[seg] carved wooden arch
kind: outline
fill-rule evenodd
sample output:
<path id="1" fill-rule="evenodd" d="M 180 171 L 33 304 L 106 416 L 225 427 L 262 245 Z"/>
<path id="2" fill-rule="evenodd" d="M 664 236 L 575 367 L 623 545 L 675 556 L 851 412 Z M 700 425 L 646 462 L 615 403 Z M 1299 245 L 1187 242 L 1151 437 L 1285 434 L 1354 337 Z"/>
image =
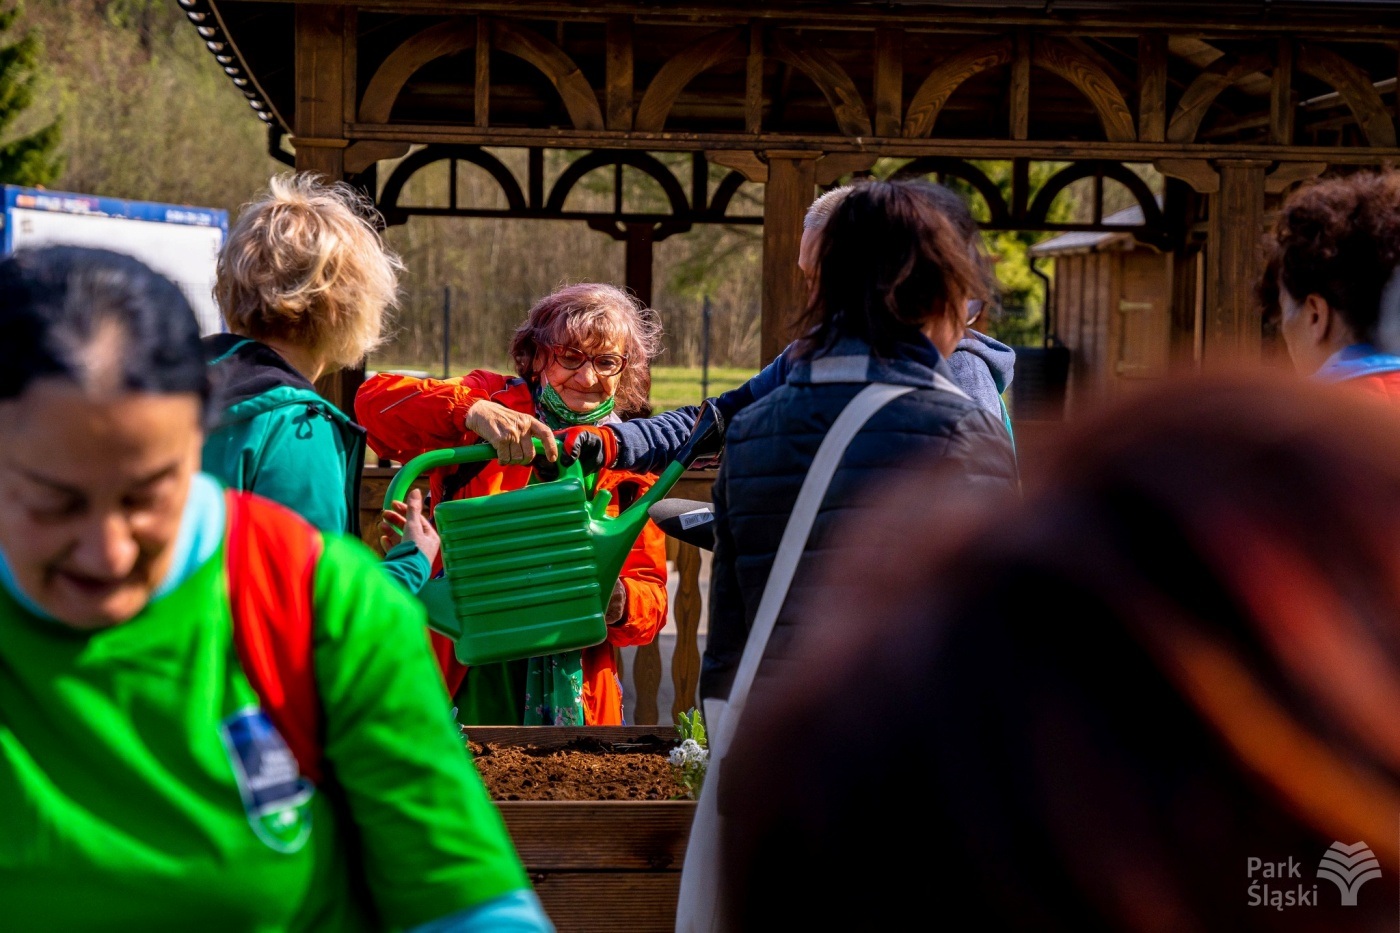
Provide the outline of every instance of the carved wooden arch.
<path id="1" fill-rule="evenodd" d="M 957 88 L 967 80 L 981 72 L 1010 64 L 1014 56 L 1013 42 L 1009 37 L 984 43 L 962 51 L 943 62 L 926 77 L 912 98 L 904 122 L 904 137 L 917 138 L 929 136 L 939 114 Z"/>
<path id="2" fill-rule="evenodd" d="M 665 165 L 648 153 L 635 151 L 594 151 L 573 162 L 559 177 L 552 188 L 545 205 L 545 211 L 561 211 L 568 196 L 579 180 L 598 168 L 613 165 L 623 165 L 635 168 L 656 180 L 660 185 L 670 204 L 672 213 L 679 216 L 687 214 L 690 206 L 683 188 L 680 183 Z"/>
<path id="3" fill-rule="evenodd" d="M 1218 59 L 1200 73 L 1187 88 L 1171 117 L 1166 136 L 1168 142 L 1188 143 L 1194 140 L 1210 107 L 1223 91 L 1250 74 L 1271 71 L 1274 63 L 1265 55 L 1250 55 L 1239 58 L 1228 56 Z"/>
<path id="4" fill-rule="evenodd" d="M 978 191 L 987 205 L 992 223 L 1005 224 L 1010 221 L 1010 211 L 996 184 L 992 182 L 986 174 L 970 163 L 956 158 L 931 156 L 918 158 L 903 166 L 893 174 L 892 178 L 919 178 L 936 172 L 964 180 Z"/>
<path id="5" fill-rule="evenodd" d="M 803 42 L 795 36 L 786 37 L 778 33 L 773 36 L 769 54 L 774 58 L 802 71 L 811 79 L 823 93 L 836 118 L 838 126 L 844 135 L 859 137 L 872 135 L 872 124 L 860 93 L 853 81 L 837 60 L 826 51 Z"/>
<path id="6" fill-rule="evenodd" d="M 477 20 L 468 18 L 456 18 L 423 30 L 399 45 L 376 70 L 368 84 L 359 109 L 359 122 L 387 124 L 394 103 L 410 77 L 426 64 L 438 58 L 477 47 Z M 491 48 L 524 59 L 543 73 L 559 92 L 575 130 L 602 130 L 604 123 L 597 96 L 574 61 L 557 46 L 537 33 L 499 20 L 491 20 Z"/>
<path id="7" fill-rule="evenodd" d="M 1331 86 L 1348 106 L 1370 147 L 1393 147 L 1397 145 L 1396 127 L 1371 79 L 1357 66 L 1330 49 L 1301 42 L 1297 50 L 1295 67 Z"/>
<path id="8" fill-rule="evenodd" d="M 1324 47 L 1301 43 L 1296 52 L 1295 67 L 1333 88 L 1351 112 L 1369 145 L 1391 147 L 1396 145 L 1396 127 L 1374 85 L 1361 69 L 1333 51 Z M 1188 143 L 1194 140 L 1210 106 L 1223 91 L 1250 73 L 1271 71 L 1275 64 L 1267 56 L 1253 55 L 1236 59 L 1228 57 L 1218 60 L 1199 75 L 1188 88 L 1172 117 L 1167 136 L 1169 142 Z"/>
<path id="9" fill-rule="evenodd" d="M 666 118 L 684 88 L 701 73 L 724 61 L 745 56 L 747 51 L 746 28 L 737 27 L 732 29 L 710 34 L 672 58 L 659 70 L 647 88 L 638 106 L 634 127 L 638 132 L 659 132 L 663 130 Z"/>
<path id="10" fill-rule="evenodd" d="M 739 27 L 709 35 L 668 61 L 651 81 L 639 105 L 634 126 L 638 132 L 662 132 L 666 118 L 684 88 L 701 73 L 724 61 L 746 57 L 748 50 L 747 29 Z M 859 91 L 849 75 L 829 53 L 790 37 L 775 33 L 768 49 L 770 56 L 805 73 L 822 92 L 832 109 L 841 132 L 849 136 L 867 136 L 872 134 L 871 121 Z"/>
<path id="11" fill-rule="evenodd" d="M 720 180 L 711 199 L 708 211 L 711 215 L 720 217 L 724 216 L 733 197 L 741 186 L 748 181 L 741 172 L 731 171 Z"/>
<path id="12" fill-rule="evenodd" d="M 1100 174 L 1124 185 L 1134 196 L 1142 210 L 1145 226 L 1159 232 L 1164 230 L 1164 220 L 1155 196 L 1144 180 L 1121 163 L 1109 161 L 1086 160 L 1071 164 L 1048 179 L 1038 192 L 1027 210 L 1026 223 L 1033 225 L 1045 225 L 1051 205 L 1058 194 L 1074 182 Z"/>
<path id="13" fill-rule="evenodd" d="M 1094 108 L 1107 139 L 1114 142 L 1136 141 L 1136 133 L 1132 113 L 1121 91 L 1095 56 L 1054 38 L 1035 38 L 1031 45 L 1031 65 L 1054 73 L 1076 87 Z M 957 88 L 967 80 L 980 72 L 1013 63 L 1014 47 L 1010 37 L 984 43 L 957 54 L 933 70 L 916 91 L 906 114 L 904 136 L 910 138 L 929 137 L 939 114 Z"/>
<path id="14" fill-rule="evenodd" d="M 406 220 L 406 214 L 397 206 L 403 188 L 411 177 L 424 167 L 445 160 L 468 162 L 485 170 L 499 185 L 511 210 L 523 211 L 527 210 L 527 201 L 513 173 L 496 157 L 476 146 L 458 145 L 430 145 L 409 156 L 397 165 L 385 184 L 379 200 L 386 225 L 400 224 Z"/>

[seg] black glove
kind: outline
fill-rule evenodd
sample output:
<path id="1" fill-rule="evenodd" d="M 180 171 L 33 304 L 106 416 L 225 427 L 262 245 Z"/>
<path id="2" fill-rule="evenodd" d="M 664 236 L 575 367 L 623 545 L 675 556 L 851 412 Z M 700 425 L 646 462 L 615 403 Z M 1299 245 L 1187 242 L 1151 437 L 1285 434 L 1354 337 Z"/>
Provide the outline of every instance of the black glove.
<path id="1" fill-rule="evenodd" d="M 617 441 L 611 430 L 604 426 L 585 425 L 573 427 L 555 432 L 559 445 L 560 463 L 566 466 L 575 461 L 579 462 L 585 474 L 595 473 L 612 465 L 617 455 Z"/>

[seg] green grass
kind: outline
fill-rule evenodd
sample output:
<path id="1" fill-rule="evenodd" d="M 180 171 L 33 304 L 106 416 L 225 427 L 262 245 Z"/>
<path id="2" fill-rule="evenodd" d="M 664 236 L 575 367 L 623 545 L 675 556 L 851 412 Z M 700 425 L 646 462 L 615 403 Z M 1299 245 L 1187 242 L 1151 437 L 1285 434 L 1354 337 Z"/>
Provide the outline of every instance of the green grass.
<path id="1" fill-rule="evenodd" d="M 698 403 L 706 396 L 715 396 L 741 385 L 754 375 L 755 369 L 710 367 L 707 392 L 702 392 L 701 367 L 653 366 L 652 371 L 651 399 L 655 411 L 659 412 Z"/>

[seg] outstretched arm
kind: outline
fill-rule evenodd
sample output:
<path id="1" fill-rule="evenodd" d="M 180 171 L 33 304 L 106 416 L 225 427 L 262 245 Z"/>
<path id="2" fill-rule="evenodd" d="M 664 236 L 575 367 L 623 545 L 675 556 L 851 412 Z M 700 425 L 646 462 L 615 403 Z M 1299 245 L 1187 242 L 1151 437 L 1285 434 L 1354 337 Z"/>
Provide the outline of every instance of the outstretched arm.
<path id="1" fill-rule="evenodd" d="M 686 406 L 645 419 L 637 419 L 608 426 L 617 438 L 617 454 L 613 467 L 640 472 L 658 472 L 671 462 L 689 437 L 691 427 L 699 411 L 698 406 Z M 786 382 L 793 348 L 790 344 L 767 366 L 744 384 L 717 397 L 715 401 L 726 422 L 745 407 L 775 390 Z"/>

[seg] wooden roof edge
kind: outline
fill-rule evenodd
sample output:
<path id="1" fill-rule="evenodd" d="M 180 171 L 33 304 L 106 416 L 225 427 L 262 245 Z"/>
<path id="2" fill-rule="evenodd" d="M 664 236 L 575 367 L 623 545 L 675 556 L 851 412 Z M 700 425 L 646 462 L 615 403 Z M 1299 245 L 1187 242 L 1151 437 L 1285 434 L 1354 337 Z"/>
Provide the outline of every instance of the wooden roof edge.
<path id="1" fill-rule="evenodd" d="M 250 107 L 261 121 L 269 125 L 279 125 L 290 132 L 290 124 L 284 115 L 278 112 L 270 97 L 264 90 L 227 29 L 214 0 L 177 0 L 179 7 L 183 10 L 210 52 L 248 102 Z"/>
<path id="2" fill-rule="evenodd" d="M 901 0 L 895 4 L 887 0 L 770 0 L 758 5 L 749 0 L 675 0 L 663 5 L 650 0 L 439 0 L 237 0 L 241 2 L 353 7 L 359 10 L 422 14 L 463 15 L 485 12 L 524 16 L 556 15 L 568 18 L 626 16 L 697 22 L 713 17 L 739 17 L 746 20 L 829 20 L 838 25 L 928 21 L 945 24 L 976 23 L 1005 25 L 1057 23 L 1084 28 L 1163 27 L 1195 31 L 1219 29 L 1265 32 L 1307 25 L 1314 28 L 1356 31 L 1372 36 L 1400 31 L 1384 29 L 1374 18 L 1378 12 L 1400 11 L 1400 0 Z M 206 0 L 211 6 L 223 0 Z"/>

